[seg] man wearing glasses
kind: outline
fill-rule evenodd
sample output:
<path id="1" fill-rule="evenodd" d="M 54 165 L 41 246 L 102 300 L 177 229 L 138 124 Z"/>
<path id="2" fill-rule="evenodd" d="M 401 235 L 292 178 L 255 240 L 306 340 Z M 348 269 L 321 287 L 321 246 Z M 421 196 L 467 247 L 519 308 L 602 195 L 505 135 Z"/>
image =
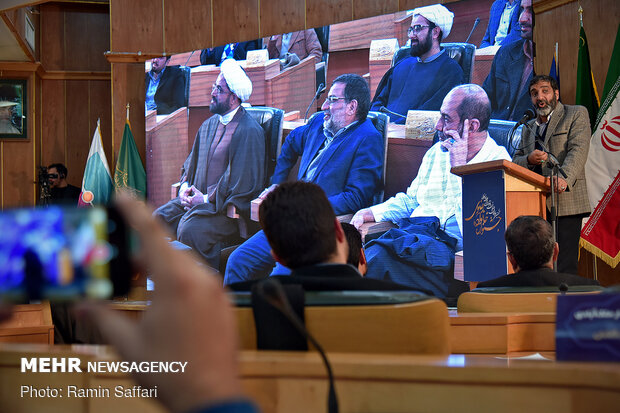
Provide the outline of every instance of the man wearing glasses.
<path id="1" fill-rule="evenodd" d="M 234 59 L 226 59 L 221 65 L 221 71 L 211 90 L 210 110 L 214 115 L 205 121 L 198 130 L 192 150 L 182 167 L 181 184 L 178 197 L 158 208 L 154 214 L 164 220 L 174 232 L 178 241 L 194 249 L 214 268 L 219 268 L 220 242 L 236 234 L 238 222 L 226 216 L 227 207 L 233 204 L 243 217 L 249 215 L 250 201 L 257 196 L 264 184 L 265 139 L 262 127 L 241 107 L 241 103 L 249 98 L 252 91 L 252 82 Z"/>
<path id="2" fill-rule="evenodd" d="M 291 132 L 284 143 L 271 181 L 273 185 L 260 195 L 262 199 L 279 184 L 287 180 L 290 172 L 300 158 L 300 164 L 297 179 L 319 185 L 325 192 L 337 215 L 349 214 L 370 205 L 375 194 L 380 191 L 384 154 L 384 140 L 367 117 L 370 105 L 370 95 L 367 83 L 362 77 L 352 74 L 344 74 L 334 80 L 326 100 L 322 107 L 323 112 L 312 119 L 307 125 L 299 127 Z M 228 261 L 224 280 L 225 284 L 265 277 L 272 271 L 275 261 L 270 252 L 269 244 L 263 232 L 261 230 L 233 252 Z M 274 273 L 282 274 L 291 272 L 284 267 L 279 266 Z"/>
<path id="3" fill-rule="evenodd" d="M 451 31 L 454 14 L 440 4 L 414 9 L 411 27 L 407 30 L 411 44 L 410 52 L 411 56 L 401 60 L 389 71 L 381 82 L 386 85 L 377 91 L 371 109 L 378 111 L 382 106 L 404 117 L 391 117 L 395 123 L 404 123 L 408 110 L 439 110 L 444 98 L 452 88 L 462 83 L 464 75 L 460 66 L 441 49 L 440 44 L 443 38 L 447 37 Z"/>
<path id="4" fill-rule="evenodd" d="M 64 164 L 60 163 L 55 163 L 48 166 L 47 170 L 50 189 L 50 195 L 49 204 L 64 204 L 76 206 L 81 192 L 81 189 L 68 183 L 66 179 L 68 174 L 68 170 Z"/>

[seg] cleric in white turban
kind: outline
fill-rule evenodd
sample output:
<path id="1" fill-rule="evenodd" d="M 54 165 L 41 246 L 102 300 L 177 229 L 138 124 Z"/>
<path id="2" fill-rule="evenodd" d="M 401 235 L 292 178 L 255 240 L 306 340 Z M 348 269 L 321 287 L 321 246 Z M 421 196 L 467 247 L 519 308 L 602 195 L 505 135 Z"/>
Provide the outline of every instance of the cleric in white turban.
<path id="1" fill-rule="evenodd" d="M 249 99 L 252 92 L 252 83 L 237 61 L 228 58 L 221 63 L 220 72 L 211 89 L 209 111 L 214 115 L 205 120 L 198 130 L 191 152 L 182 166 L 178 196 L 157 209 L 154 214 L 162 219 L 169 226 L 176 238 L 175 246 L 186 249 L 190 248 L 212 267 L 218 270 L 221 247 L 238 236 L 240 221 L 227 216 L 228 210 L 235 210 L 240 216 L 240 220 L 247 220 L 250 214 L 250 201 L 257 197 L 265 186 L 265 135 L 262 127 L 240 103 Z"/>
<path id="2" fill-rule="evenodd" d="M 453 23 L 454 14 L 441 4 L 436 4 L 434 5 L 420 7 L 413 10 L 413 15 L 420 15 L 440 28 L 443 34 L 442 39 L 444 39 L 450 34 Z"/>
<path id="3" fill-rule="evenodd" d="M 236 60 L 231 58 L 223 61 L 220 68 L 222 74 L 231 92 L 234 94 L 243 102 L 248 100 L 252 92 L 252 82 Z"/>

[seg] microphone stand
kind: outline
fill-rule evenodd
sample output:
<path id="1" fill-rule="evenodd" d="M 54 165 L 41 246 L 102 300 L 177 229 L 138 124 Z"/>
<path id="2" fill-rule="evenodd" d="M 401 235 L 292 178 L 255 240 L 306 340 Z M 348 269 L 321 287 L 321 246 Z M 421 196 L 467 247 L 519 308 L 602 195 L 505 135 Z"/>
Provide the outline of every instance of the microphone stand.
<path id="1" fill-rule="evenodd" d="M 566 179 L 567 177 L 565 172 L 561 167 L 556 157 L 551 153 L 549 151 L 539 134 L 528 125 L 526 124 L 535 137 L 535 142 L 539 144 L 543 150 L 548 155 L 547 162 L 547 167 L 551 169 L 550 190 L 551 188 L 551 200 L 550 217 L 553 235 L 553 241 L 557 243 L 557 214 L 556 203 L 559 203 L 559 193 L 557 193 L 555 188 L 560 172 Z M 557 271 L 557 262 L 553 261 L 553 267 L 554 271 Z"/>
<path id="2" fill-rule="evenodd" d="M 268 277 L 257 285 L 257 293 L 261 296 L 273 307 L 288 319 L 288 320 L 299 333 L 312 343 L 317 350 L 327 370 L 329 387 L 328 390 L 328 413 L 339 413 L 338 401 L 335 389 L 333 372 L 326 354 L 323 348 L 315 338 L 308 331 L 292 309 L 280 282 L 274 279 Z"/>

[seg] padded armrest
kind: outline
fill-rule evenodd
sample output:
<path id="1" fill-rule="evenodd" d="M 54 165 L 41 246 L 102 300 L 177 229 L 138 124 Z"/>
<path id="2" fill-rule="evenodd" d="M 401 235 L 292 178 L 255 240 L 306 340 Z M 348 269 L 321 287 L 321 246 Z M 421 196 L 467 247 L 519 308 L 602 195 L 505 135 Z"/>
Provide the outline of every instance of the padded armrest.
<path id="1" fill-rule="evenodd" d="M 365 223 L 358 229 L 362 237 L 362 241 L 366 243 L 366 236 L 372 234 L 381 232 L 385 232 L 392 228 L 396 228 L 396 225 L 389 221 L 385 221 L 381 222 L 371 222 Z"/>
<path id="2" fill-rule="evenodd" d="M 178 196 L 178 192 L 181 185 L 181 183 L 179 182 L 177 182 L 171 185 L 171 199 L 173 199 L 177 197 Z"/>

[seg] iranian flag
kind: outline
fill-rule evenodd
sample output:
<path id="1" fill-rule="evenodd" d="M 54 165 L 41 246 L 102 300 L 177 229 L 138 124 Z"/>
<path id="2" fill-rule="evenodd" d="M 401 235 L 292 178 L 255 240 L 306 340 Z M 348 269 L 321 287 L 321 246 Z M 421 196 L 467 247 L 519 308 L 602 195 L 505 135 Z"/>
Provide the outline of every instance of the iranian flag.
<path id="1" fill-rule="evenodd" d="M 83 178 L 82 189 L 78 203 L 79 206 L 91 206 L 95 204 L 108 204 L 111 198 L 113 187 L 110 171 L 102 145 L 102 140 L 100 130 L 100 121 L 98 120 L 88 156 Z"/>
<path id="2" fill-rule="evenodd" d="M 614 48 L 611 58 L 603 93 L 603 101 L 594 125 L 588 157 L 585 167 L 588 193 L 592 209 L 594 209 L 620 169 L 620 43 L 620 25 L 619 25 Z"/>
<path id="3" fill-rule="evenodd" d="M 586 249 L 614 268 L 620 261 L 620 85 L 620 24 L 619 26 L 603 93 L 603 101 L 598 114 L 590 144 L 588 158 L 585 166 L 585 170 L 588 194 L 591 206 L 594 211 L 582 230 L 580 244 Z"/>

